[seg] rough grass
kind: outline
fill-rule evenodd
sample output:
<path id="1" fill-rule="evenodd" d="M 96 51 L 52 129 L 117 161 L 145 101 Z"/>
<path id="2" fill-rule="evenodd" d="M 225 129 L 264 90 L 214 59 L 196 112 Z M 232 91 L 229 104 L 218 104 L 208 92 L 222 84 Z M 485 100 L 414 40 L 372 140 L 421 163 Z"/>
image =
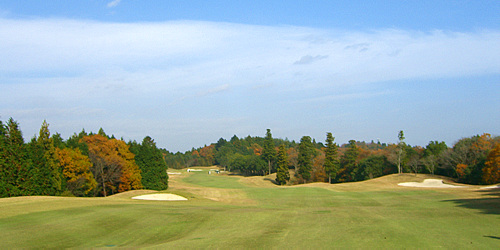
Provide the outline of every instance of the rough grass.
<path id="1" fill-rule="evenodd" d="M 133 196 L 153 192 L 145 190 L 129 192 L 103 198 L 24 197 L 0 199 L 0 248 L 88 248 L 99 247 L 208 248 L 422 248 L 497 248 L 500 244 L 500 198 L 498 190 L 481 190 L 472 186 L 460 189 L 421 189 L 396 186 L 398 182 L 421 181 L 429 176 L 393 175 L 363 182 L 330 185 L 321 183 L 284 187 L 272 185 L 272 177 L 249 177 L 210 175 L 205 172 L 182 173 L 171 179 L 168 192 L 183 195 L 191 200 L 185 201 L 151 201 L 131 200 Z"/>

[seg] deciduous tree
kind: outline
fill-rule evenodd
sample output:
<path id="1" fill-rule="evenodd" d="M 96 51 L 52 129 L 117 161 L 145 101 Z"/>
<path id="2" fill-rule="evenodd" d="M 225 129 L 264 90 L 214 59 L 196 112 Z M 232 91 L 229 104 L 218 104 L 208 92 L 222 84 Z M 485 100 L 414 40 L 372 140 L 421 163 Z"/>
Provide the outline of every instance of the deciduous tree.
<path id="1" fill-rule="evenodd" d="M 324 168 L 325 159 L 325 155 L 323 150 L 315 148 L 312 149 L 315 153 L 313 156 L 312 163 L 311 180 L 315 182 L 325 182 L 328 178 L 328 177 Z"/>
<path id="2" fill-rule="evenodd" d="M 110 139 L 101 135 L 97 134 L 83 137 L 81 140 L 87 144 L 89 153 L 89 158 L 93 164 L 92 168 L 92 172 L 98 184 L 96 195 L 100 193 L 105 196 L 111 193 L 121 192 L 129 190 L 142 188 L 140 170 L 135 162 L 134 155 L 130 151 L 128 146 L 123 141 L 115 139 Z"/>
<path id="3" fill-rule="evenodd" d="M 96 188 L 97 184 L 91 171 L 92 164 L 87 156 L 83 155 L 78 148 L 73 149 L 69 148 L 62 148 L 64 149 L 56 148 L 56 154 L 58 159 L 59 165 L 62 170 L 63 175 L 66 181 L 66 187 L 73 195 L 78 196 L 85 196 L 89 195 L 92 190 Z"/>
<path id="4" fill-rule="evenodd" d="M 266 163 L 261 157 L 254 155 L 243 155 L 236 153 L 229 157 L 231 169 L 235 171 L 239 171 L 246 175 L 265 175 L 266 171 Z"/>
<path id="5" fill-rule="evenodd" d="M 500 181 L 500 143 L 498 143 L 489 153 L 486 161 L 485 166 L 483 169 L 483 180 L 485 184 L 492 184 L 499 183 Z"/>
<path id="6" fill-rule="evenodd" d="M 386 156 L 382 155 L 372 155 L 362 160 L 361 160 L 357 167 L 355 172 L 356 174 L 355 181 L 359 181 L 376 178 L 381 176 L 385 174 L 390 174 L 395 172 L 397 170 L 394 168 L 388 168 L 388 166 L 394 166 L 387 160 Z"/>
<path id="7" fill-rule="evenodd" d="M 480 136 L 479 135 L 469 138 L 463 138 L 456 143 L 451 150 L 449 150 L 443 155 L 442 160 L 444 166 L 449 169 L 453 169 L 454 174 L 458 177 L 461 182 L 472 184 L 481 184 L 483 181 L 483 170 L 488 154 L 496 144 L 498 139 L 491 138 L 490 134 L 484 134 Z"/>
<path id="8" fill-rule="evenodd" d="M 288 147 L 287 153 L 288 157 L 288 161 L 294 168 L 295 175 L 297 175 L 298 171 L 298 151 L 296 147 L 290 147 L 289 149 Z"/>

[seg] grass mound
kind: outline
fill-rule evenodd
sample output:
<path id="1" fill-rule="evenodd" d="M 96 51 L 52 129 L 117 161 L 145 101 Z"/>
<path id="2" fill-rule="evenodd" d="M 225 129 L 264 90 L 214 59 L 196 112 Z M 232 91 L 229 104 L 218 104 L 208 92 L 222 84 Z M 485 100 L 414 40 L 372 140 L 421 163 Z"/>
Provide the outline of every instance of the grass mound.
<path id="1" fill-rule="evenodd" d="M 97 248 L 113 246 L 120 247 L 191 248 L 377 248 L 479 248 L 492 249 L 498 247 L 498 221 L 500 217 L 500 194 L 498 189 L 481 190 L 476 187 L 446 190 L 409 188 L 399 187 L 398 182 L 421 181 L 430 177 L 423 175 L 392 175 L 357 183 L 333 184 L 317 183 L 287 187 L 276 186 L 264 177 L 249 177 L 210 175 L 206 171 L 196 172 L 182 172 L 170 181 L 168 193 L 181 194 L 190 200 L 182 202 L 156 202 L 130 199 L 134 196 L 159 192 L 146 190 L 132 191 L 104 198 L 44 197 L 23 197 L 0 199 L 0 248 Z"/>

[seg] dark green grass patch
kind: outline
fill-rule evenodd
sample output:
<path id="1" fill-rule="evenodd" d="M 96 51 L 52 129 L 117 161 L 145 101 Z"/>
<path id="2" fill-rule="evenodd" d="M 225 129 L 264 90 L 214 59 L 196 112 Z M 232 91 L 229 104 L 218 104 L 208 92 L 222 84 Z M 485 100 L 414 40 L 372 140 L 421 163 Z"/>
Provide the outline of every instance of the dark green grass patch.
<path id="1" fill-rule="evenodd" d="M 143 246 L 152 245 L 177 239 L 182 235 L 192 230 L 203 221 L 203 216 L 195 212 L 177 208 L 170 208 L 160 205 L 126 204 L 106 205 L 39 212 L 0 219 L 0 246 L 10 248 L 30 248 L 40 246 L 51 248 L 86 247 L 103 247 L 108 245 L 121 246 Z"/>
<path id="2" fill-rule="evenodd" d="M 339 191 L 317 187 L 251 187 L 240 183 L 238 178 L 223 176 L 213 176 L 202 172 L 193 174 L 182 180 L 198 187 L 239 189 L 252 201 L 252 205 L 240 204 L 230 204 L 204 199 L 193 199 L 181 202 L 153 201 L 141 201 L 118 197 L 81 199 L 71 198 L 37 198 L 30 201 L 30 197 L 0 200 L 0 248 L 61 248 L 144 247 L 178 249 L 187 248 L 221 248 L 226 249 L 247 248 L 373 248 L 384 249 L 417 248 L 422 249 L 445 248 L 496 249 L 500 243 L 499 236 L 500 217 L 498 211 L 500 203 L 495 193 L 473 193 L 469 190 L 447 190 L 389 189 L 381 191 Z"/>

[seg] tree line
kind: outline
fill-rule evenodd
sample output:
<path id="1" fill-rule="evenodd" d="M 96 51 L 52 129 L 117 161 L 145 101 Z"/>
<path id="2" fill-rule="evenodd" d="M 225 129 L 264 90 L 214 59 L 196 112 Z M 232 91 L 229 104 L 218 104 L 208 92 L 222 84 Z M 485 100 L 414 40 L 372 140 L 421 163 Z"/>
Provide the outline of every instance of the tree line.
<path id="1" fill-rule="evenodd" d="M 172 168 L 182 168 L 194 166 L 206 166 L 219 165 L 229 171 L 238 172 L 244 175 L 265 175 L 271 173 L 277 173 L 276 182 L 280 184 L 293 184 L 313 182 L 325 182 L 334 183 L 360 181 L 395 173 L 425 173 L 451 177 L 462 183 L 475 184 L 491 184 L 500 182 L 500 137 L 493 137 L 489 134 L 478 135 L 458 140 L 451 148 L 445 142 L 431 141 L 425 147 L 409 145 L 405 143 L 404 131 L 400 131 L 397 135 L 398 142 L 393 144 L 381 143 L 372 141 L 368 143 L 352 140 L 342 145 L 337 144 L 332 133 L 326 133 L 325 144 L 318 142 L 309 136 L 303 136 L 299 142 L 291 141 L 284 139 L 273 138 L 269 128 L 264 137 L 251 137 L 239 138 L 235 135 L 229 140 L 221 138 L 215 143 L 181 153 L 167 153 L 165 158 L 168 166 Z"/>
<path id="2" fill-rule="evenodd" d="M 152 137 L 146 136 L 140 144 L 134 141 L 126 142 L 107 135 L 101 128 L 97 134 L 84 132 L 76 133 L 67 140 L 63 140 L 58 133 L 51 135 L 48 124 L 45 120 L 42 125 L 38 136 L 34 136 L 29 142 L 25 143 L 19 124 L 12 117 L 5 124 L 0 120 L 0 197 L 37 195 L 92 196 L 105 196 L 130 190 L 146 188 L 146 189 L 161 190 L 167 189 L 168 185 L 167 165 L 164 159 L 162 150 L 158 149 Z"/>
<path id="3" fill-rule="evenodd" d="M 217 142 L 184 152 L 173 153 L 158 147 L 151 137 L 146 136 L 141 143 L 134 141 L 129 142 L 106 135 L 102 128 L 96 134 L 83 130 L 64 141 L 58 133 L 51 135 L 47 123 L 43 122 L 38 136 L 34 136 L 29 142 L 25 143 L 18 123 L 11 118 L 5 124 L 0 120 L 0 197 L 31 195 L 105 196 L 129 190 L 145 188 L 156 190 L 168 189 L 168 176 L 166 171 L 168 167 L 178 169 L 195 166 L 208 166 L 217 165 L 231 172 L 238 172 L 244 175 L 264 175 L 276 173 L 276 183 L 281 185 L 314 182 L 340 183 L 365 180 L 393 173 L 427 173 L 451 177 L 463 183 L 476 184 L 491 184 L 500 182 L 500 137 L 492 137 L 489 133 L 460 139 L 450 148 L 444 142 L 432 141 L 425 147 L 406 145 L 403 131 L 399 131 L 397 144 L 374 142 L 369 143 L 352 140 L 342 145 L 337 144 L 332 133 L 326 133 L 325 144 L 318 142 L 309 136 L 304 136 L 297 142 L 273 137 L 269 128 L 264 137 L 250 137 L 240 138 L 235 135 L 228 140 L 220 138 Z"/>

